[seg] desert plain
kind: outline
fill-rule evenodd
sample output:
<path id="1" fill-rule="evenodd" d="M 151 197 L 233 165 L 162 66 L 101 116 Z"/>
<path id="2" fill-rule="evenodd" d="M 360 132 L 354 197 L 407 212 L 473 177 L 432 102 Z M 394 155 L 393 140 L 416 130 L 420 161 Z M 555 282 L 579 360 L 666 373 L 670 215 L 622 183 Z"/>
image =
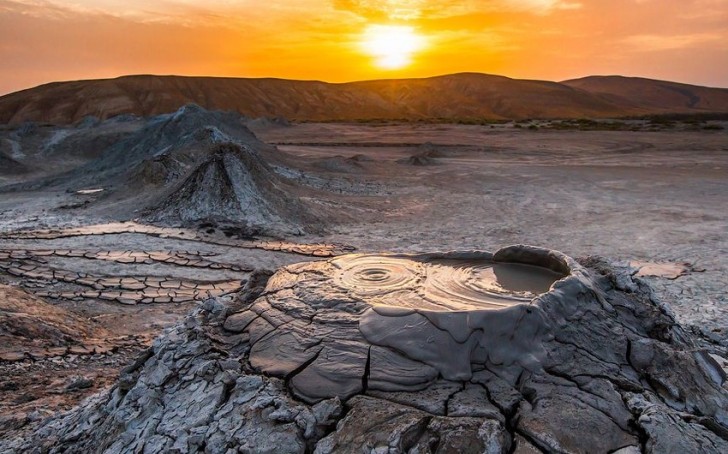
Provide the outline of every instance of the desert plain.
<path id="1" fill-rule="evenodd" d="M 223 123 L 243 135 L 264 164 L 246 163 L 257 172 L 270 172 L 283 183 L 260 193 L 273 195 L 280 214 L 254 202 L 241 211 L 276 229 L 236 228 L 223 222 L 193 222 L 189 220 L 215 171 L 229 167 L 234 152 L 222 151 L 191 188 L 175 186 L 195 164 L 196 143 L 218 142 L 215 115 L 198 108 L 184 108 L 176 113 L 147 119 L 131 116 L 100 121 L 89 118 L 68 127 L 26 123 L 0 129 L 0 157 L 5 157 L 0 174 L 0 289 L 3 295 L 3 337 L 0 349 L 0 436 L 10 440 L 33 431 L 44 420 L 113 385 L 123 368 L 148 351 L 153 339 L 211 297 L 230 298 L 256 280 L 260 270 L 331 258 L 348 252 L 413 254 L 437 251 L 494 251 L 518 243 L 559 251 L 573 258 L 600 256 L 650 285 L 655 299 L 667 304 L 675 319 L 725 371 L 728 336 L 728 123 L 719 121 L 655 123 L 647 120 L 591 121 L 503 121 L 480 124 L 387 121 L 322 123 L 226 116 Z M 151 156 L 142 156 L 122 174 L 103 166 L 112 146 L 134 135 L 162 141 L 173 151 L 177 168 L 164 161 L 162 181 L 144 166 Z M 196 128 L 208 128 L 199 138 L 175 135 L 173 122 L 184 122 L 188 115 Z M 536 435 L 519 445 L 544 447 Z M 148 131 L 157 126 L 158 136 L 149 138 Z M 518 446 L 516 438 L 502 446 Z"/>

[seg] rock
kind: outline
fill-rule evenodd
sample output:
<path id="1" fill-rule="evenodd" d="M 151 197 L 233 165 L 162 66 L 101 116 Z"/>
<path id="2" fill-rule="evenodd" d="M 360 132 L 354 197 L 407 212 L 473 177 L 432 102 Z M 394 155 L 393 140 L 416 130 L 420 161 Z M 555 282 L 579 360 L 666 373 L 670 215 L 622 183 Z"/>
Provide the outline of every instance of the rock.
<path id="1" fill-rule="evenodd" d="M 410 391 L 390 392 L 368 391 L 368 394 L 377 397 L 412 407 L 436 415 L 446 415 L 448 411 L 448 404 L 452 396 L 462 391 L 463 387 L 462 383 L 454 382 L 444 380 L 440 380 L 429 384 L 426 388 L 418 391 Z"/>
<path id="2" fill-rule="evenodd" d="M 353 255 L 283 267 L 271 276 L 260 272 L 236 300 L 211 299 L 155 341 L 151 349 L 124 371 L 118 385 L 69 412 L 40 422 L 28 438 L 0 439 L 2 452 L 197 452 L 388 452 L 436 453 L 639 452 L 728 452 L 727 396 L 722 368 L 682 329 L 644 283 L 597 257 L 577 261 L 556 252 L 518 245 L 491 254 L 483 252 L 407 255 Z"/>
<path id="3" fill-rule="evenodd" d="M 719 433 L 710 430 L 706 425 L 698 423 L 699 418 L 692 417 L 666 408 L 659 401 L 655 395 L 627 395 L 627 404 L 637 417 L 637 423 L 645 432 L 648 438 L 645 447 L 645 453 L 667 453 L 712 452 L 717 453 L 728 452 L 728 432 L 719 423 L 712 427 Z"/>
<path id="4" fill-rule="evenodd" d="M 82 376 L 73 376 L 68 379 L 65 388 L 65 392 L 74 391 L 93 387 L 94 383 L 93 378 Z"/>
<path id="5" fill-rule="evenodd" d="M 41 421 L 53 415 L 52 411 L 44 409 L 37 409 L 28 413 L 26 417 L 27 421 L 32 422 L 36 422 Z"/>
<path id="6" fill-rule="evenodd" d="M 629 446 L 625 447 L 613 452 L 612 454 L 641 454 L 642 451 L 641 451 L 639 446 L 633 445 L 634 446 Z"/>
<path id="7" fill-rule="evenodd" d="M 447 409 L 446 414 L 449 416 L 468 416 L 485 417 L 505 423 L 505 419 L 497 407 L 490 402 L 486 389 L 481 386 L 467 383 L 462 390 L 452 395 L 447 402 Z"/>
<path id="8" fill-rule="evenodd" d="M 336 423 L 343 413 L 343 406 L 340 399 L 338 397 L 331 399 L 322 401 L 316 404 L 312 407 L 312 411 L 317 423 L 322 426 L 327 426 Z"/>
<path id="9" fill-rule="evenodd" d="M 484 453 L 506 453 L 510 444 L 510 437 L 504 427 L 497 421 L 475 418 L 463 418 L 433 417 L 427 413 L 413 408 L 369 397 L 358 396 L 351 399 L 349 403 L 350 409 L 346 416 L 339 424 L 336 431 L 318 443 L 314 452 L 318 454 L 326 454 L 338 452 L 391 452 L 395 453 L 418 452 L 434 452 L 433 447 L 439 452 Z"/>
<path id="10" fill-rule="evenodd" d="M 513 454 L 540 454 L 543 452 L 532 444 L 525 438 L 521 434 L 516 434 L 514 438 L 513 445 Z"/>
<path id="11" fill-rule="evenodd" d="M 518 411 L 519 417 L 518 428 L 531 439 L 537 441 L 542 449 L 548 452 L 568 452 L 572 453 L 610 452 L 626 445 L 639 443 L 638 437 L 616 424 L 609 416 L 578 399 L 569 397 L 563 394 L 543 396 L 535 400 L 533 404 L 523 401 Z"/>

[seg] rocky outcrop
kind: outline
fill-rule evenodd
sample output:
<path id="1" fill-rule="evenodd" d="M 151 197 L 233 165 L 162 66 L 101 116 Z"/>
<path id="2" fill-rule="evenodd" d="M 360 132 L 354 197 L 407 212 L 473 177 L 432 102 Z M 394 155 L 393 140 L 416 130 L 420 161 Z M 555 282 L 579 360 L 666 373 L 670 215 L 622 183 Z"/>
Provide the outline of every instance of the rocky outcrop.
<path id="1" fill-rule="evenodd" d="M 12 452 L 402 452 L 559 452 L 725 452 L 728 442 L 728 397 L 723 370 L 679 325 L 643 282 L 595 257 L 577 261 L 552 251 L 516 245 L 491 254 L 482 252 L 416 255 L 354 255 L 284 267 L 271 276 L 255 273 L 236 299 L 210 299 L 181 324 L 160 337 L 143 357 L 123 371 L 117 386 L 67 414 L 44 422 L 32 438 L 0 441 L 0 448 Z"/>

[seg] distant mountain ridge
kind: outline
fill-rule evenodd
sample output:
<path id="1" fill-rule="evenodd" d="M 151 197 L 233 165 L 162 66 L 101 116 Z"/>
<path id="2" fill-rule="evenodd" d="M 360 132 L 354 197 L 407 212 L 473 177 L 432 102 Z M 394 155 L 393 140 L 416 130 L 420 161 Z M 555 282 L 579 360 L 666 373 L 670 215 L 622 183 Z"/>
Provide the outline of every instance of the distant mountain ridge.
<path id="1" fill-rule="evenodd" d="M 69 124 L 91 115 L 103 119 L 123 114 L 147 116 L 173 112 L 190 102 L 212 110 L 234 111 L 250 117 L 281 117 L 301 121 L 333 121 L 387 119 L 490 119 L 494 120 L 536 118 L 606 118 L 673 113 L 695 113 L 728 112 L 728 89 L 703 87 L 664 81 L 616 76 L 595 76 L 561 82 L 511 79 L 506 77 L 474 73 L 462 73 L 419 79 L 402 79 L 367 81 L 336 84 L 316 81 L 301 81 L 269 78 L 261 79 L 139 75 L 110 79 L 51 83 L 0 97 L 0 124 L 16 124 L 28 121 Z"/>
<path id="2" fill-rule="evenodd" d="M 694 112 L 725 112 L 728 105 L 728 89 L 711 88 L 666 81 L 662 81 L 636 77 L 612 76 L 592 76 L 584 78 L 564 81 L 563 84 L 592 93 L 606 97 L 613 101 L 627 105 L 632 104 L 641 108 L 660 110 L 671 113 Z"/>

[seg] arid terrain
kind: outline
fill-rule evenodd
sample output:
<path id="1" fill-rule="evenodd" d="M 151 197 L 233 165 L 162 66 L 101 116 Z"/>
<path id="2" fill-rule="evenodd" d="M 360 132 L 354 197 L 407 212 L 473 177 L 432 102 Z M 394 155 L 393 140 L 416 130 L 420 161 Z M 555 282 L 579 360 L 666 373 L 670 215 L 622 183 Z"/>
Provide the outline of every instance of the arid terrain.
<path id="1" fill-rule="evenodd" d="M 261 79 L 165 76 L 126 76 L 115 79 L 51 83 L 0 97 L 0 123 L 20 124 L 27 121 L 70 124 L 91 116 L 104 119 L 120 115 L 148 116 L 168 113 L 190 103 L 212 110 L 234 111 L 250 117 L 280 117 L 300 121 L 357 121 L 388 120 L 464 122 L 477 122 L 534 118 L 565 119 L 602 118 L 670 114 L 728 114 L 728 89 L 704 87 L 666 81 L 616 76 L 596 76 L 560 82 L 513 79 L 501 76 L 475 73 L 462 73 L 428 78 L 366 81 L 336 84 L 314 81 L 302 81 L 267 78 Z"/>
<path id="2" fill-rule="evenodd" d="M 728 362 L 728 122 L 712 121 L 656 123 L 645 120 L 532 121 L 477 125 L 426 123 L 289 123 L 280 119 L 253 119 L 187 106 L 175 113 L 146 119 L 129 115 L 103 121 L 87 119 L 68 127 L 22 122 L 0 130 L 0 438 L 34 429 L 45 418 L 107 388 L 122 376 L 150 358 L 151 340 L 210 297 L 231 298 L 242 290 L 251 292 L 261 271 L 350 253 L 461 251 L 493 251 L 516 243 L 556 250 L 576 259 L 594 255 L 627 268 L 653 286 L 655 298 L 668 304 L 676 320 L 726 370 Z M 646 443 L 606 410 L 626 434 L 609 442 L 612 449 Z M 530 439 L 521 444 L 549 451 L 531 426 L 517 433 Z M 331 438 L 328 444 L 346 451 L 349 441 Z M 316 403 L 317 390 L 300 391 L 308 403 Z M 17 111 L 3 119 L 30 119 Z"/>

